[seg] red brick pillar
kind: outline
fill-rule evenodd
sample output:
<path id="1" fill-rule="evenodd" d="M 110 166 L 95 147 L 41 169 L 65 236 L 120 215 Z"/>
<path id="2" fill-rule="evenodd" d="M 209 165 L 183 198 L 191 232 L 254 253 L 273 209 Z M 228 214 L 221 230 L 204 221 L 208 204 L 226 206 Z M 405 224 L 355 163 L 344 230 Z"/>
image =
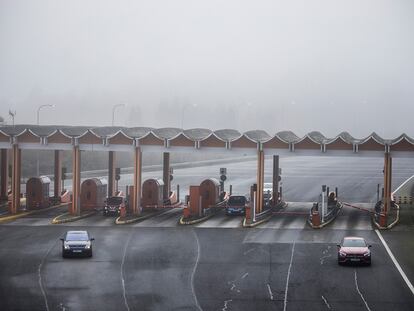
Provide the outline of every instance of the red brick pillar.
<path id="1" fill-rule="evenodd" d="M 81 165 L 81 152 L 78 145 L 73 147 L 72 156 L 72 203 L 71 208 L 69 212 L 73 215 L 79 215 L 80 213 L 80 193 Z"/>
<path id="2" fill-rule="evenodd" d="M 200 186 L 190 186 L 190 196 L 189 207 L 191 216 L 201 216 L 200 213 L 201 208 L 200 203 Z"/>
<path id="3" fill-rule="evenodd" d="M 12 168 L 12 199 L 9 212 L 12 214 L 16 214 L 20 208 L 20 199 L 21 193 L 20 189 L 21 175 L 21 151 L 16 143 L 15 145 L 14 143 L 12 150 L 13 165 Z"/>
<path id="4" fill-rule="evenodd" d="M 55 199 L 60 198 L 62 189 L 61 188 L 62 182 L 61 184 L 62 176 L 62 151 L 58 150 L 55 150 L 54 155 L 54 197 Z"/>
<path id="5" fill-rule="evenodd" d="M 116 159 L 115 152 L 113 151 L 109 151 L 108 160 L 108 197 L 110 197 L 114 195 L 115 191 L 115 163 Z"/>
<path id="6" fill-rule="evenodd" d="M 132 212 L 135 215 L 139 215 L 141 212 L 141 197 L 142 175 L 142 153 L 140 147 L 135 147 L 134 154 L 134 172 L 133 176 L 134 182 L 134 189 L 133 193 L 134 193 L 133 197 Z"/>
<path id="7" fill-rule="evenodd" d="M 1 181 L 0 188 L 0 200 L 7 200 L 8 198 L 8 154 L 7 149 L 1 149 L 1 153 L 0 172 L 0 183 Z"/>

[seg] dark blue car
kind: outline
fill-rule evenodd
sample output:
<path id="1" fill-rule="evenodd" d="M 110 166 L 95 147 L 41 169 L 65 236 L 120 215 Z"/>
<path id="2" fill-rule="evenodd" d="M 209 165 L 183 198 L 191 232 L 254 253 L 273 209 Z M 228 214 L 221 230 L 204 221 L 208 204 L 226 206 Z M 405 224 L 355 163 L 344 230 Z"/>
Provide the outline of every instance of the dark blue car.
<path id="1" fill-rule="evenodd" d="M 247 201 L 245 196 L 237 195 L 234 195 L 230 196 L 227 202 L 226 209 L 226 215 L 245 215 L 246 208 L 245 210 L 245 208 Z"/>

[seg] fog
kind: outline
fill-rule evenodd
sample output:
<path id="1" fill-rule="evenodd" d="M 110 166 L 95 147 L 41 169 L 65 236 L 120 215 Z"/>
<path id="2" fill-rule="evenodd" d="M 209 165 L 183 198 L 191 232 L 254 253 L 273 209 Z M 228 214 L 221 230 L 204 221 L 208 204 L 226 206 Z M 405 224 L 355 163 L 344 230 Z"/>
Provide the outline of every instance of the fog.
<path id="1" fill-rule="evenodd" d="M 271 134 L 283 130 L 291 130 L 301 136 L 316 129 L 331 138 L 344 130 L 361 139 L 374 131 L 385 138 L 393 138 L 404 132 L 414 137 L 412 122 L 414 114 L 414 2 L 410 0 L 311 0 L 296 1 L 258 0 L 199 0 L 147 0 L 121 1 L 83 0 L 44 0 L 30 1 L 0 0 L 0 115 L 10 125 L 9 108 L 16 112 L 15 123 L 36 123 L 37 108 L 43 104 L 54 104 L 55 108 L 43 108 L 40 113 L 40 124 L 88 125 L 93 126 L 111 125 L 113 105 L 126 104 L 115 111 L 115 124 L 120 126 L 232 128 L 242 131 L 261 128 Z"/>

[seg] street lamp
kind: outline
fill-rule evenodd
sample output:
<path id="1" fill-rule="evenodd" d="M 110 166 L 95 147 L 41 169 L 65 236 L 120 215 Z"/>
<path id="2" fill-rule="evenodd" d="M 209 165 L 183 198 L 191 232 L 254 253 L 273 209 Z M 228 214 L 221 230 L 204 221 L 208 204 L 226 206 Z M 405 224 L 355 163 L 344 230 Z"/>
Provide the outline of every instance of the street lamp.
<path id="1" fill-rule="evenodd" d="M 186 107 L 197 107 L 197 104 L 186 104 L 182 106 L 181 113 L 181 129 L 183 129 L 184 123 L 184 112 Z"/>
<path id="2" fill-rule="evenodd" d="M 43 104 L 45 105 L 40 105 L 37 110 L 37 125 L 39 125 L 39 119 L 40 111 L 42 108 L 49 107 L 53 108 L 56 106 L 53 104 Z"/>
<path id="3" fill-rule="evenodd" d="M 44 105 L 40 105 L 37 110 L 37 125 L 39 125 L 39 121 L 40 111 L 42 108 L 51 107 L 49 108 L 53 108 L 56 106 L 53 104 L 42 104 Z M 35 176 L 39 177 L 40 172 L 39 163 L 39 150 L 37 150 L 37 154 L 36 169 L 37 175 Z"/>
<path id="4" fill-rule="evenodd" d="M 123 104 L 117 104 L 113 106 L 112 111 L 112 126 L 114 126 L 115 111 L 117 107 L 124 107 L 127 105 L 125 104 L 121 103 Z"/>

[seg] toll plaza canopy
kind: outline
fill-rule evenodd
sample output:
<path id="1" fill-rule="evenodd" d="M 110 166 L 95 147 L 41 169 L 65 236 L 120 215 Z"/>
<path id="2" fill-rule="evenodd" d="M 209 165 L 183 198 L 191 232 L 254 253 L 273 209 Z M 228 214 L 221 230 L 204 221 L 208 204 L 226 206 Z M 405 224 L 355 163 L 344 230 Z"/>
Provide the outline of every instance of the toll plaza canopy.
<path id="1" fill-rule="evenodd" d="M 325 137 L 322 133 L 315 131 L 309 133 L 301 137 L 290 131 L 284 131 L 271 135 L 262 130 L 253 130 L 242 133 L 233 129 L 226 129 L 214 130 L 200 128 L 183 130 L 178 128 L 118 127 L 54 126 L 20 125 L 0 127 L 0 149 L 8 149 L 17 144 L 20 149 L 36 149 L 69 150 L 76 146 L 81 150 L 112 151 L 129 151 L 136 147 L 141 147 L 142 150 L 170 150 L 176 152 L 188 152 L 192 150 L 198 150 L 220 152 L 233 152 L 245 154 L 256 154 L 257 150 L 262 150 L 266 153 L 309 155 L 372 156 L 382 156 L 387 152 L 392 153 L 393 157 L 411 157 L 414 153 L 414 139 L 403 133 L 395 139 L 385 139 L 374 133 L 364 138 L 359 139 L 352 136 L 347 132 L 343 132 L 332 138 Z"/>

